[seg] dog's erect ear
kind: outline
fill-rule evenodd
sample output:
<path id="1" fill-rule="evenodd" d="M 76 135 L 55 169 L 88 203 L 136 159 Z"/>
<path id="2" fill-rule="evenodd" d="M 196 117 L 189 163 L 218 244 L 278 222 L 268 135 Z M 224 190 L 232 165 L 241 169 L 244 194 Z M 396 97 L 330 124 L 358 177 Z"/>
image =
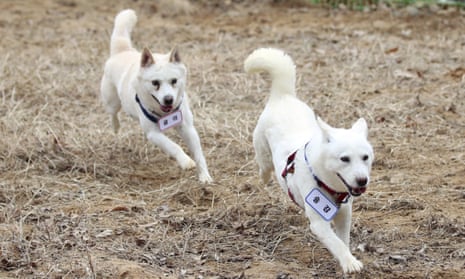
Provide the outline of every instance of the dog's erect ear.
<path id="1" fill-rule="evenodd" d="M 316 120 L 323 134 L 323 137 L 326 142 L 330 142 L 330 135 L 332 127 L 325 122 L 318 116 L 317 116 Z"/>
<path id="2" fill-rule="evenodd" d="M 145 47 L 144 48 L 141 57 L 141 67 L 148 67 L 156 63 L 149 49 Z"/>
<path id="3" fill-rule="evenodd" d="M 368 129 L 366 121 L 364 118 L 359 118 L 353 125 L 351 129 L 357 132 L 363 134 L 367 139 L 368 135 Z"/>
<path id="4" fill-rule="evenodd" d="M 176 48 L 178 47 L 175 47 L 171 50 L 170 55 L 169 62 L 174 63 L 180 63 L 181 61 L 181 60 L 178 49 Z"/>

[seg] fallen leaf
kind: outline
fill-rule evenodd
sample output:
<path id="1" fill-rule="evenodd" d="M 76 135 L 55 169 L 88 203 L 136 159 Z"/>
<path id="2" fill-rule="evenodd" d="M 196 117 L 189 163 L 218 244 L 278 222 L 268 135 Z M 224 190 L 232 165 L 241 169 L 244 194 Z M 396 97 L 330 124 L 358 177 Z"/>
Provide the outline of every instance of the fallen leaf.
<path id="1" fill-rule="evenodd" d="M 117 206 L 115 207 L 110 210 L 111 212 L 116 211 L 130 211 L 130 209 L 126 206 Z"/>
<path id="2" fill-rule="evenodd" d="M 397 47 L 393 48 L 392 48 L 385 51 L 385 54 L 389 54 L 397 52 L 399 48 Z"/>

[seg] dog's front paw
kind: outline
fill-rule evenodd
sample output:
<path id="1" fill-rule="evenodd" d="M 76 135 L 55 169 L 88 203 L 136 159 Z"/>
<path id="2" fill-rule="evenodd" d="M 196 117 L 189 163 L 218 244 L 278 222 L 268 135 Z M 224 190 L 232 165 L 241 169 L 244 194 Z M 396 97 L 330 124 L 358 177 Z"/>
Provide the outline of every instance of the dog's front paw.
<path id="1" fill-rule="evenodd" d="M 361 271 L 363 267 L 363 263 L 356 259 L 354 256 L 350 255 L 350 258 L 341 263 L 342 268 L 344 273 L 360 272 Z"/>
<path id="2" fill-rule="evenodd" d="M 178 162 L 180 166 L 183 170 L 186 170 L 191 169 L 196 167 L 196 163 L 189 157 L 187 156 L 181 160 L 178 160 Z"/>
<path id="3" fill-rule="evenodd" d="M 213 180 L 209 174 L 208 172 L 203 172 L 199 173 L 199 180 L 201 183 L 205 183 L 209 184 L 213 182 Z"/>

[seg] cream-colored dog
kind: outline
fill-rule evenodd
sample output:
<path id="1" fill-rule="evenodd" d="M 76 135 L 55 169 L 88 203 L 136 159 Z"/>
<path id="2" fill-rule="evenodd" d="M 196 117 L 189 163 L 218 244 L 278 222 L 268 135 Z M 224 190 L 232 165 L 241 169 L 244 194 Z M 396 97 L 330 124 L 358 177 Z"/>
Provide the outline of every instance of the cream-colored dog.
<path id="1" fill-rule="evenodd" d="M 373 157 L 373 150 L 367 139 L 368 130 L 366 122 L 362 117 L 349 129 L 333 128 L 315 116 L 314 111 L 296 97 L 295 88 L 295 66 L 291 58 L 280 50 L 268 48 L 255 50 L 245 61 L 245 70 L 249 73 L 263 71 L 268 72 L 272 77 L 271 94 L 254 130 L 253 141 L 260 176 L 265 183 L 269 182 L 273 169 L 280 185 L 295 203 L 305 210 L 305 214 L 309 218 L 311 230 L 339 262 L 344 272 L 360 271 L 364 265 L 351 254 L 349 243 L 352 209 L 352 196 L 358 196 L 365 192 L 368 183 Z M 335 231 L 331 227 L 332 221 Z"/>
<path id="2" fill-rule="evenodd" d="M 208 183 L 212 182 L 202 150 L 198 134 L 193 124 L 193 115 L 190 109 L 185 87 L 187 79 L 187 69 L 181 62 L 178 51 L 174 49 L 168 54 L 153 54 L 145 47 L 141 53 L 132 47 L 130 35 L 137 20 L 134 10 L 125 10 L 116 15 L 114 29 L 111 37 L 110 50 L 110 56 L 105 65 L 104 73 L 101 83 L 101 98 L 106 110 L 111 116 L 113 128 L 117 132 L 120 126 L 117 114 L 121 108 L 129 115 L 138 120 L 149 141 L 161 148 L 165 153 L 176 159 L 182 169 L 188 169 L 197 166 L 199 181 Z M 171 128 L 176 129 L 186 143 L 190 152 L 194 157 L 194 161 L 183 151 L 181 147 L 166 136 L 164 131 Z"/>

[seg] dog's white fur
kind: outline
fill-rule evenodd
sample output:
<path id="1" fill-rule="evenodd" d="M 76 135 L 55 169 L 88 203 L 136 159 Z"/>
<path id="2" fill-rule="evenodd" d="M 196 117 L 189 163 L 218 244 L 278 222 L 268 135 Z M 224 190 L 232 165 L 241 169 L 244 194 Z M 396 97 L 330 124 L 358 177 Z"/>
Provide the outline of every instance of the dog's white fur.
<path id="1" fill-rule="evenodd" d="M 129 115 L 138 120 L 149 141 L 161 148 L 161 150 L 177 160 L 182 169 L 188 169 L 197 166 L 199 181 L 208 183 L 212 182 L 202 150 L 198 134 L 193 124 L 193 115 L 190 109 L 187 95 L 185 91 L 185 86 L 187 79 L 187 68 L 181 63 L 178 51 L 174 49 L 168 54 L 153 54 L 145 47 L 142 54 L 132 47 L 130 35 L 137 20 L 135 12 L 129 9 L 121 11 L 116 17 L 110 44 L 110 57 L 105 64 L 104 73 L 101 83 L 101 98 L 106 110 L 111 116 L 112 126 L 116 133 L 120 126 L 117 114 L 121 108 Z M 159 116 L 163 116 L 175 110 L 178 106 L 182 113 L 183 121 L 176 128 L 187 145 L 190 152 L 194 157 L 194 161 L 183 151 L 181 147 L 166 136 L 155 123 L 148 119 L 135 99 L 137 95 L 146 110 Z"/>
<path id="2" fill-rule="evenodd" d="M 313 174 L 334 190 L 338 192 L 352 192 L 359 195 L 365 191 L 365 187 L 368 183 L 373 157 L 373 150 L 367 139 L 368 130 L 366 122 L 362 117 L 349 129 L 333 128 L 315 116 L 314 111 L 296 97 L 295 88 L 296 73 L 294 64 L 291 58 L 280 50 L 269 48 L 256 49 L 245 61 L 244 66 L 246 72 L 250 73 L 264 71 L 269 73 L 272 79 L 271 94 L 254 130 L 253 141 L 260 176 L 264 183 L 269 182 L 273 169 L 280 185 L 287 194 L 289 189 L 294 197 L 296 203 L 303 208 L 310 221 L 311 230 L 336 258 L 345 272 L 361 271 L 363 264 L 351 254 L 349 246 L 352 206 L 352 197 L 347 203 L 343 203 L 333 221 L 335 232 L 331 229 L 331 223 L 326 221 L 309 205 L 305 202 L 305 198 L 313 188 L 318 188 L 316 181 Z M 281 174 L 287 163 L 288 156 L 296 150 L 295 171 L 284 179 Z M 308 159 L 308 166 L 305 160 L 304 152 Z M 307 148 L 302 147 L 308 142 Z"/>

